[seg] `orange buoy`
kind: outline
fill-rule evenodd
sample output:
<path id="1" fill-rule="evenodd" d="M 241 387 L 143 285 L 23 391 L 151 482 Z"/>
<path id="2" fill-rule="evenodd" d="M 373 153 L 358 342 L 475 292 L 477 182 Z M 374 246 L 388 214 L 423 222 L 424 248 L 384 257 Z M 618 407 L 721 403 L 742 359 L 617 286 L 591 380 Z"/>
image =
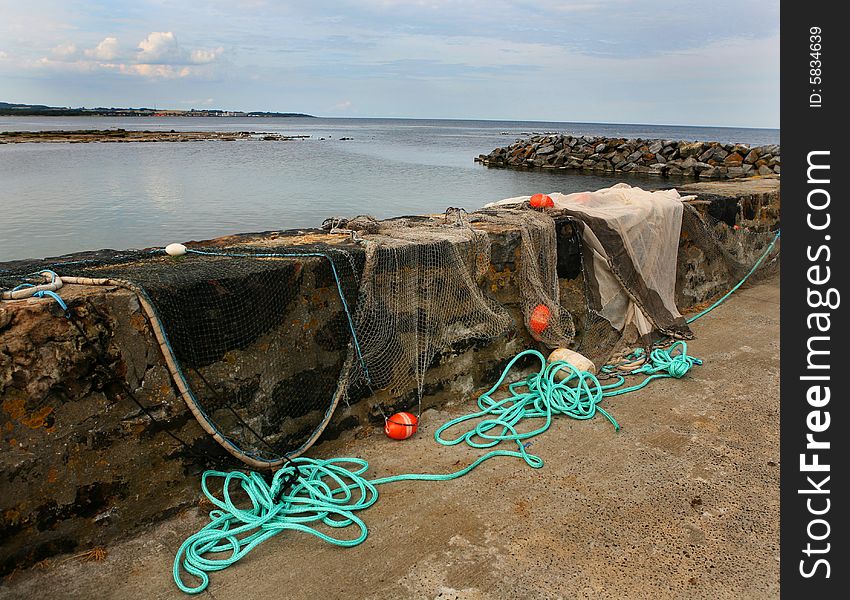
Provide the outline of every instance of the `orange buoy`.
<path id="1" fill-rule="evenodd" d="M 416 432 L 418 424 L 417 417 L 407 412 L 399 412 L 386 419 L 384 430 L 387 436 L 396 440 L 403 440 L 409 438 Z"/>
<path id="2" fill-rule="evenodd" d="M 529 326 L 533 332 L 539 335 L 548 327 L 551 317 L 551 312 L 549 308 L 542 304 L 538 304 L 532 311 L 529 320 Z"/>
<path id="3" fill-rule="evenodd" d="M 550 196 L 538 193 L 531 196 L 530 201 L 530 206 L 534 208 L 549 208 L 554 207 L 554 202 Z"/>

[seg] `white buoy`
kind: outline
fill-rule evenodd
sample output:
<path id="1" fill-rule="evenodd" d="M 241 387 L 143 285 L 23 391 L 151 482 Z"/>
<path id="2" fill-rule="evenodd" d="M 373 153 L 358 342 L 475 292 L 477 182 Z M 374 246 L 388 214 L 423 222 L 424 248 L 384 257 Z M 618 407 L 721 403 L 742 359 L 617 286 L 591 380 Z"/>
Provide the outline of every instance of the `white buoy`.
<path id="1" fill-rule="evenodd" d="M 591 360 L 579 353 L 566 348 L 558 348 L 551 352 L 548 358 L 548 362 L 564 361 L 569 363 L 578 369 L 596 374 L 597 370 L 596 366 Z M 564 376 L 568 373 L 563 373 Z"/>
<path id="2" fill-rule="evenodd" d="M 165 247 L 165 251 L 168 255 L 173 256 L 181 256 L 186 254 L 187 248 L 183 244 L 175 243 L 171 243 Z"/>

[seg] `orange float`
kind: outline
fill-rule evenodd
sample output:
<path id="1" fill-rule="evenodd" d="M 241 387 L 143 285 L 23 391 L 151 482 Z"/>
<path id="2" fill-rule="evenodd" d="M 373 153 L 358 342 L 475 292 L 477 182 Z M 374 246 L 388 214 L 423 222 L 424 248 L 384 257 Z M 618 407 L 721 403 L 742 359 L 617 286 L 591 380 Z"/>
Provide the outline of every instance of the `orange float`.
<path id="1" fill-rule="evenodd" d="M 406 412 L 399 412 L 386 419 L 384 430 L 386 435 L 391 438 L 397 440 L 403 440 L 409 438 L 416 432 L 418 425 L 418 420 L 416 416 Z"/>
<path id="2" fill-rule="evenodd" d="M 550 196 L 538 193 L 531 196 L 530 201 L 530 206 L 538 209 L 549 208 L 554 207 L 554 202 Z"/>
<path id="3" fill-rule="evenodd" d="M 529 320 L 529 326 L 533 332 L 539 335 L 548 327 L 551 317 L 551 312 L 549 308 L 542 304 L 538 304 L 532 311 Z"/>

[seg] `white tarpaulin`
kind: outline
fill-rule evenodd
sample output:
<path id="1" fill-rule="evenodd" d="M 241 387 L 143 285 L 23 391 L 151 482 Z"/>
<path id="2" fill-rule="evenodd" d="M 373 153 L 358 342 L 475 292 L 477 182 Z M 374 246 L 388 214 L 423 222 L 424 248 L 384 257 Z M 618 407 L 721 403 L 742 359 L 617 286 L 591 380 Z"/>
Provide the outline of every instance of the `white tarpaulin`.
<path id="1" fill-rule="evenodd" d="M 595 191 L 569 194 L 550 193 L 555 209 L 583 223 L 583 264 L 593 309 L 606 319 L 619 331 L 624 332 L 632 325 L 641 337 L 656 331 L 678 337 L 688 337 L 690 332 L 675 303 L 676 266 L 684 200 L 676 190 L 648 191 L 620 183 L 611 187 Z M 529 195 L 487 204 L 487 208 L 521 203 L 530 199 Z"/>

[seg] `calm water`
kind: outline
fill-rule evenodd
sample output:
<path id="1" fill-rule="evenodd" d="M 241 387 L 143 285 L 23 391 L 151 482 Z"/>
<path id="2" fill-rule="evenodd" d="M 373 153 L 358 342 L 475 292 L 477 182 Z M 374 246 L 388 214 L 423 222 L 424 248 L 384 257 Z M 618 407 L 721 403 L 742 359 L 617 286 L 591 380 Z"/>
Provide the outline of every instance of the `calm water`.
<path id="1" fill-rule="evenodd" d="M 93 129 L 204 130 L 262 131 L 312 136 L 305 140 L 286 142 L 219 142 L 100 144 L 0 144 L 0 261 L 103 248 L 122 249 L 155 246 L 234 233 L 318 226 L 326 217 L 365 214 L 383 217 L 444 211 L 447 206 L 475 209 L 488 202 L 517 195 L 554 191 L 567 192 L 595 189 L 623 180 L 646 188 L 676 185 L 669 180 L 618 176 L 614 179 L 568 171 L 530 172 L 488 169 L 473 162 L 474 157 L 529 133 L 556 132 L 592 135 L 739 142 L 754 144 L 779 143 L 779 130 L 564 123 L 381 119 L 270 119 L 224 118 L 149 119 L 0 117 L 0 130 Z"/>

